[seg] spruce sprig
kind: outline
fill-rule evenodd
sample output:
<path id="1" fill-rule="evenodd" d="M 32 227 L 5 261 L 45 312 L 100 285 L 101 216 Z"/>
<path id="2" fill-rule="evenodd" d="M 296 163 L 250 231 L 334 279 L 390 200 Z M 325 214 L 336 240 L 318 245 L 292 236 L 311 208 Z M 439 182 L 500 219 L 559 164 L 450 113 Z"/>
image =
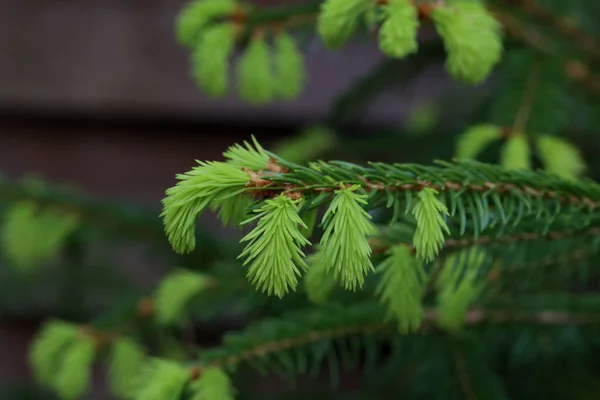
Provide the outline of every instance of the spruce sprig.
<path id="1" fill-rule="evenodd" d="M 198 216 L 213 202 L 219 202 L 240 194 L 246 190 L 246 184 L 249 180 L 248 174 L 231 164 L 220 162 L 199 162 L 199 166 L 194 168 L 190 172 L 176 176 L 180 181 L 177 185 L 167 190 L 167 196 L 163 201 L 164 210 L 161 215 L 164 221 L 166 233 L 175 251 L 179 253 L 190 253 L 195 247 L 195 222 Z"/>
<path id="2" fill-rule="evenodd" d="M 382 18 L 383 22 L 379 34 L 379 46 L 383 53 L 391 57 L 397 58 L 401 58 L 418 51 L 417 34 L 419 26 L 418 12 L 415 6 L 409 0 L 390 0 L 386 5 L 382 6 Z"/>
<path id="3" fill-rule="evenodd" d="M 367 204 L 367 196 L 356 193 L 360 186 L 355 185 L 350 187 L 344 187 L 334 192 L 335 196 L 323 218 L 324 233 L 321 239 L 318 263 L 326 263 L 328 272 L 332 273 L 335 279 L 347 290 L 355 290 L 362 287 L 365 275 L 374 270 L 370 257 L 372 251 L 367 238 L 376 232 L 376 228 L 370 220 L 371 216 L 361 207 Z"/>
<path id="4" fill-rule="evenodd" d="M 298 202 L 284 195 L 280 195 L 274 199 L 265 201 L 262 207 L 256 210 L 258 214 L 242 223 L 245 225 L 258 219 L 258 223 L 254 230 L 241 239 L 241 242 L 249 242 L 238 258 L 247 257 L 243 265 L 250 264 L 247 275 L 252 284 L 268 294 L 283 297 L 290 289 L 295 290 L 298 283 L 298 278 L 307 267 L 301 247 L 310 243 L 300 231 L 299 227 L 308 228 L 298 214 Z"/>
<path id="5" fill-rule="evenodd" d="M 381 274 L 380 282 L 376 290 L 376 294 L 382 303 L 387 304 L 388 308 L 388 317 L 396 321 L 399 331 L 405 333 L 419 329 L 424 315 L 421 305 L 421 301 L 428 276 L 424 270 L 422 261 L 414 257 L 408 245 L 402 244 L 393 247 L 387 252 L 388 256 L 377 268 L 377 272 Z"/>
<path id="6" fill-rule="evenodd" d="M 437 197 L 438 192 L 434 189 L 430 188 L 425 188 L 418 193 L 418 200 L 412 212 L 417 222 L 417 226 L 413 238 L 413 242 L 418 256 L 428 262 L 432 262 L 445 242 L 444 233 L 451 233 L 444 218 L 449 215 L 446 205 L 440 201 Z"/>

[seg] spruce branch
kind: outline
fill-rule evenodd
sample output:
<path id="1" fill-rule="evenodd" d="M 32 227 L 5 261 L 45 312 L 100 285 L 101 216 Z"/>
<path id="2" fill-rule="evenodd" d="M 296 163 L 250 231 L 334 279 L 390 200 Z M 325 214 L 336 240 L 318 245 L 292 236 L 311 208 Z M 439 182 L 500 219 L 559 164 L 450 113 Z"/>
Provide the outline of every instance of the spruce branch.
<path id="1" fill-rule="evenodd" d="M 230 334 L 226 336 L 222 347 L 206 351 L 196 367 L 191 367 L 191 376 L 201 375 L 202 368 L 213 367 L 229 369 L 243 362 L 261 361 L 272 365 L 276 364 L 275 359 L 269 359 L 269 355 L 288 351 L 299 346 L 311 346 L 318 342 L 331 342 L 330 346 L 335 346 L 334 341 L 344 336 L 362 335 L 365 347 L 373 344 L 378 334 L 388 338 L 397 337 L 395 322 L 385 322 L 385 313 L 379 304 L 367 302 L 346 306 L 331 306 L 309 311 L 292 313 L 280 320 L 268 320 L 249 327 L 246 331 Z M 470 309 L 464 316 L 464 323 L 471 326 L 486 323 L 501 324 L 513 321 L 537 325 L 563 325 L 567 324 L 588 325 L 595 325 L 600 323 L 596 302 L 590 304 L 590 311 L 569 312 L 559 309 L 546 309 L 527 311 L 522 311 L 517 308 Z M 436 309 L 424 309 L 424 318 L 426 322 L 422 327 L 422 333 L 432 332 L 437 323 L 439 315 Z M 574 305 L 578 304 L 576 297 L 569 304 Z M 588 304 L 584 298 L 581 306 Z M 321 353 L 319 359 L 326 355 Z"/>
<path id="2" fill-rule="evenodd" d="M 95 200 L 90 197 L 46 185 L 37 185 L 33 186 L 26 183 L 17 183 L 4 178 L 0 178 L 0 201 L 7 203 L 27 203 L 35 205 L 39 209 L 50 209 L 76 217 L 80 222 L 93 227 L 136 237 L 155 239 L 163 237 L 160 221 L 152 210 L 148 210 L 135 206 L 119 205 L 104 201 Z"/>
<path id="3" fill-rule="evenodd" d="M 600 65 L 600 46 L 593 37 L 579 27 L 576 22 L 562 17 L 554 13 L 540 5 L 537 0 L 503 0 L 502 2 L 506 4 L 510 7 L 519 9 L 532 18 L 544 24 L 553 28 L 567 39 L 570 40 L 592 59 L 598 65 Z"/>
<path id="4" fill-rule="evenodd" d="M 505 236 L 526 218 L 537 219 L 540 232 L 547 232 L 556 218 L 570 216 L 591 219 L 597 217 L 600 204 L 600 187 L 594 182 L 565 180 L 550 174 L 508 170 L 501 167 L 469 161 L 439 162 L 437 166 L 373 163 L 368 167 L 342 162 L 317 162 L 302 166 L 285 161 L 267 152 L 256 142 L 255 148 L 235 146 L 224 154 L 232 158 L 227 162 L 202 162 L 190 172 L 179 176 L 181 182 L 166 192 L 163 215 L 169 240 L 177 252 L 187 252 L 193 249 L 195 219 L 204 210 L 236 196 L 251 196 L 256 203 L 252 207 L 260 215 L 246 220 L 246 224 L 260 218 L 259 226 L 243 240 L 250 242 L 242 255 L 252 262 L 248 274 L 253 285 L 269 293 L 281 296 L 296 286 L 297 278 L 305 268 L 301 247 L 309 243 L 297 226 L 306 228 L 295 207 L 300 201 L 306 211 L 330 203 L 323 222 L 325 233 L 321 241 L 320 253 L 334 277 L 347 289 L 352 290 L 361 286 L 365 275 L 372 270 L 371 251 L 367 237 L 376 233 L 365 210 L 385 206 L 394 209 L 393 223 L 402 212 L 414 214 L 417 222 L 412 244 L 417 250 L 417 255 L 426 261 L 432 261 L 444 244 L 447 236 L 471 236 L 476 239 L 487 229 L 499 226 L 498 237 Z M 262 162 L 264 167 L 256 172 L 244 166 L 245 156 L 249 165 L 257 166 Z M 459 235 L 450 229 L 450 223 L 458 225 Z M 566 225 L 561 229 L 574 229 L 574 225 Z"/>
<path id="5" fill-rule="evenodd" d="M 556 54 L 553 44 L 538 31 L 531 27 L 524 24 L 516 18 L 500 10 L 493 6 L 489 6 L 490 9 L 501 23 L 508 34 L 513 37 L 520 40 L 539 52 L 546 55 L 552 55 Z M 588 91 L 596 96 L 600 96 L 600 78 L 591 72 L 590 68 L 581 60 L 568 58 L 564 63 L 564 73 L 581 87 L 584 91 Z"/>

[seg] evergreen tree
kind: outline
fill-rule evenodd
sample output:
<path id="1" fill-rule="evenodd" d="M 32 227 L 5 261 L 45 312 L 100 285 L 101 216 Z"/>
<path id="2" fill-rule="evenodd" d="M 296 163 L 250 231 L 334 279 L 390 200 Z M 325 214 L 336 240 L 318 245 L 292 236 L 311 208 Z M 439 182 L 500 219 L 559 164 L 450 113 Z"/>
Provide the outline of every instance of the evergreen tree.
<path id="1" fill-rule="evenodd" d="M 177 23 L 177 39 L 190 50 L 191 73 L 204 93 L 217 98 L 230 92 L 229 68 L 233 69 L 238 97 L 253 105 L 299 97 L 306 81 L 302 58 L 306 41 L 316 33 L 327 48 L 337 49 L 358 36 L 378 46 L 387 59 L 337 98 L 327 121 L 270 150 L 260 144 L 260 134 L 225 150 L 222 161 L 200 161 L 194 169 L 177 176 L 177 184 L 167 189 L 161 213 L 95 201 L 38 181 L 2 182 L 7 207 L 1 236 L 4 253 L 13 268 L 4 275 L 7 292 L 21 274 L 37 274 L 40 280 L 53 271 L 44 266 L 60 262 L 73 277 L 63 291 L 77 292 L 87 246 L 102 237 L 144 240 L 153 251 L 173 258 L 174 268 L 151 293 L 136 293 L 121 285 L 110 285 L 114 292 L 128 293 L 94 320 L 74 306 L 68 318 L 47 321 L 30 350 L 30 363 L 40 384 L 62 400 L 85 399 L 93 364 L 102 364 L 115 397 L 136 400 L 220 400 L 262 398 L 417 399 L 599 399 L 600 366 L 594 354 L 600 349 L 600 302 L 596 261 L 600 247 L 600 168 L 583 153 L 599 120 L 600 2 L 564 0 L 327 0 L 260 8 L 230 0 L 192 0 L 182 10 Z M 426 68 L 442 63 L 454 85 L 435 102 L 416 106 L 401 132 L 339 140 L 380 94 L 416 79 Z M 240 316 L 244 325 L 223 334 L 217 346 L 204 348 L 183 336 L 194 323 L 221 323 L 230 315 Z M 213 239 L 197 221 L 204 212 L 213 212 L 226 226 L 244 228 L 240 243 Z M 292 384 L 273 396 L 254 373 L 274 374 Z M 337 383 L 353 371 L 361 373 L 354 391 L 338 390 Z M 430 161 L 436 148 L 452 148 L 445 161 Z M 414 164 L 396 163 L 402 148 L 413 153 Z M 419 32 L 434 29 L 433 39 L 419 40 Z M 307 375 L 316 379 L 309 385 L 298 385 Z M 365 162 L 377 150 L 383 159 Z M 316 161 L 337 158 L 351 161 Z"/>

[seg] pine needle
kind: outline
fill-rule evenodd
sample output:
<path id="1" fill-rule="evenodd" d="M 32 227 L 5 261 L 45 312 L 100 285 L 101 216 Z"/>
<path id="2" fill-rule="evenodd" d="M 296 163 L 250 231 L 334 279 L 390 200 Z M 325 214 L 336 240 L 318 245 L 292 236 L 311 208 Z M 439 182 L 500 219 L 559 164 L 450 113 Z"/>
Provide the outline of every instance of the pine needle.
<path id="1" fill-rule="evenodd" d="M 174 362 L 161 359 L 151 359 L 148 363 L 136 382 L 137 390 L 132 400 L 179 400 L 184 391 L 186 385 L 191 378 L 190 371 L 186 368 Z"/>
<path id="2" fill-rule="evenodd" d="M 305 290 L 310 301 L 316 304 L 324 304 L 327 300 L 335 286 L 335 281 L 331 273 L 329 273 L 327 264 L 319 261 L 319 251 L 307 257 L 308 271 L 305 277 L 304 284 Z"/>
<path id="3" fill-rule="evenodd" d="M 190 400 L 233 400 L 235 397 L 235 391 L 231 384 L 230 380 L 227 374 L 219 368 L 213 367 L 209 367 L 201 371 L 200 378 L 194 381 L 191 385 L 191 389 L 192 395 Z"/>
<path id="4" fill-rule="evenodd" d="M 240 242 L 249 242 L 238 258 L 247 257 L 243 265 L 250 263 L 247 275 L 253 285 L 269 295 L 284 296 L 290 289 L 295 290 L 301 271 L 307 268 L 301 247 L 310 243 L 303 235 L 299 227 L 307 228 L 298 214 L 297 202 L 282 194 L 274 199 L 265 201 L 262 207 L 255 211 L 259 214 L 243 222 L 246 224 L 258 219 L 258 225 L 248 234 Z"/>
<path id="5" fill-rule="evenodd" d="M 128 399 L 133 393 L 133 383 L 137 374 L 142 367 L 146 357 L 144 350 L 133 339 L 126 337 L 121 337 L 112 344 L 109 367 L 109 376 L 110 386 L 114 394 Z"/>
<path id="6" fill-rule="evenodd" d="M 222 201 L 226 198 L 240 194 L 246 190 L 246 184 L 249 180 L 249 175 L 245 172 L 231 164 L 220 162 L 199 162 L 199 166 L 186 173 L 177 176 L 180 182 L 166 191 L 167 196 L 163 201 L 163 211 L 161 215 L 169 241 L 176 252 L 183 254 L 193 251 L 195 247 L 195 225 L 197 217 L 212 203 Z"/>
<path id="7" fill-rule="evenodd" d="M 494 141 L 501 139 L 501 129 L 496 126 L 483 124 L 470 127 L 469 129 L 459 136 L 457 145 L 456 154 L 456 159 L 476 159 L 479 154 L 490 144 Z"/>
<path id="8" fill-rule="evenodd" d="M 383 22 L 379 34 L 379 46 L 383 53 L 391 57 L 398 58 L 403 58 L 412 53 L 416 53 L 418 49 L 417 36 L 419 25 L 418 12 L 415 6 L 409 0 L 389 0 L 387 4 L 382 6 L 382 16 Z"/>
<path id="9" fill-rule="evenodd" d="M 515 133 L 506 142 L 501 151 L 501 157 L 500 164 L 508 169 L 520 170 L 525 169 L 531 169 L 531 152 L 527 137 L 523 134 Z"/>
<path id="10" fill-rule="evenodd" d="M 170 324 L 179 321 L 183 318 L 185 307 L 192 298 L 202 292 L 205 288 L 211 284 L 211 280 L 205 276 L 196 272 L 185 270 L 178 270 L 165 278 L 158 287 L 155 298 L 156 312 L 156 316 L 159 322 L 163 324 Z"/>
<path id="11" fill-rule="evenodd" d="M 363 285 L 366 274 L 374 270 L 370 257 L 371 249 L 367 237 L 375 233 L 376 229 L 370 220 L 372 218 L 361 206 L 367 204 L 366 195 L 360 195 L 355 192 L 360 186 L 353 186 L 335 191 L 335 196 L 323 218 L 324 233 L 320 241 L 319 262 L 325 263 L 329 273 L 333 273 L 334 278 L 347 290 L 355 290 Z"/>
<path id="12" fill-rule="evenodd" d="M 418 200 L 413 209 L 413 214 L 417 221 L 417 226 L 413 238 L 413 242 L 418 256 L 427 262 L 432 262 L 439 252 L 445 241 L 444 232 L 449 234 L 450 232 L 445 220 L 445 216 L 449 215 L 447 207 L 435 196 L 439 193 L 435 189 L 429 188 L 425 188 L 418 193 Z"/>
<path id="13" fill-rule="evenodd" d="M 388 310 L 388 317 L 397 321 L 399 331 L 404 334 L 419 329 L 424 315 L 421 305 L 421 301 L 425 285 L 427 281 L 427 275 L 424 270 L 422 262 L 413 256 L 409 245 L 399 245 L 391 248 L 388 252 L 388 257 L 377 267 L 377 271 L 381 276 L 376 292 L 381 302 L 387 304 Z"/>
<path id="14" fill-rule="evenodd" d="M 96 344 L 95 340 L 91 337 L 78 337 L 76 341 L 67 348 L 66 353 L 62 355 L 62 360 L 54 381 L 54 387 L 62 400 L 76 400 L 82 397 L 86 391 L 90 382 L 92 366 L 95 358 Z"/>
<path id="15" fill-rule="evenodd" d="M 555 136 L 543 135 L 537 136 L 537 146 L 539 151 L 539 155 L 547 171 L 568 179 L 577 179 L 585 172 L 586 166 L 580 154 L 579 150 L 575 146 L 564 139 Z"/>
<path id="16" fill-rule="evenodd" d="M 46 385 L 52 385 L 57 369 L 58 361 L 61 357 L 65 349 L 75 341 L 78 333 L 78 328 L 76 325 L 59 321 L 50 321 L 41 329 L 33 343 L 30 350 L 29 361 L 37 380 Z"/>
<path id="17" fill-rule="evenodd" d="M 442 271 L 439 276 L 436 285 L 438 289 L 438 324 L 443 328 L 455 333 L 462 328 L 468 308 L 479 295 L 485 286 L 485 282 L 478 282 L 478 272 L 486 258 L 485 252 L 479 248 L 475 247 L 452 254 L 445 260 Z"/>

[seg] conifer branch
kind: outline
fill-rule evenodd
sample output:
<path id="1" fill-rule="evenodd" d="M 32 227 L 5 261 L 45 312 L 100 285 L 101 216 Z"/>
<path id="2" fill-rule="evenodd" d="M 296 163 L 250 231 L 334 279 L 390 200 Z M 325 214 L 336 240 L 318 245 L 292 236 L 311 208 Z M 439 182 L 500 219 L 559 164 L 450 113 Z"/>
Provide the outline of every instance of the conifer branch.
<path id="1" fill-rule="evenodd" d="M 515 195 L 544 200 L 556 200 L 567 205 L 584 206 L 591 210 L 600 207 L 600 187 L 591 182 L 580 184 L 561 182 L 543 173 L 531 173 L 517 172 L 513 174 L 496 166 L 470 161 L 457 161 L 453 163 L 437 162 L 445 167 L 426 167 L 397 164 L 392 166 L 379 163 L 371 163 L 372 168 L 365 168 L 350 164 L 333 162 L 316 164 L 309 170 L 303 167 L 296 172 L 274 175 L 263 175 L 257 180 L 259 173 L 248 171 L 252 183 L 246 192 L 255 196 L 264 197 L 274 197 L 282 193 L 293 195 L 330 193 L 337 189 L 338 183 L 327 183 L 327 176 L 320 169 L 327 170 L 333 173 L 345 173 L 347 185 L 360 185 L 365 191 L 383 193 L 390 191 L 401 192 L 413 191 L 418 192 L 426 188 L 442 191 L 470 192 L 475 194 L 494 193 L 505 195 Z M 500 182 L 484 178 L 476 179 L 477 183 L 469 182 L 474 180 L 466 170 L 475 172 L 478 167 L 502 177 Z M 390 176 L 394 174 L 404 176 L 404 179 L 395 179 Z M 555 185 L 564 186 L 564 191 L 554 189 Z M 579 194 L 581 190 L 587 191 L 587 195 Z M 309 178 L 302 181 L 298 178 L 302 176 Z M 519 184 L 507 181 L 520 181 Z M 486 172 L 477 175 L 484 176 Z M 415 174 L 419 174 L 418 179 Z"/>
<path id="2" fill-rule="evenodd" d="M 375 303 L 364 303 L 341 309 L 335 307 L 335 313 L 327 308 L 317 311 L 312 311 L 312 318 L 305 320 L 309 315 L 297 313 L 289 316 L 299 333 L 296 335 L 292 334 L 292 326 L 286 324 L 285 319 L 280 322 L 290 334 L 284 334 L 282 338 L 270 340 L 260 340 L 259 324 L 250 329 L 247 334 L 243 331 L 226 338 L 223 347 L 207 351 L 199 365 L 190 368 L 192 377 L 200 376 L 203 368 L 214 367 L 227 369 L 256 358 L 266 357 L 270 354 L 287 351 L 295 347 L 303 346 L 322 341 L 332 341 L 344 336 L 361 335 L 369 335 L 388 332 L 395 335 L 396 329 L 395 322 L 381 322 L 383 318 L 381 306 Z M 570 312 L 554 309 L 535 311 L 521 311 L 513 308 L 501 309 L 492 309 L 472 308 L 465 314 L 464 321 L 466 325 L 477 325 L 486 323 L 501 324 L 511 322 L 518 322 L 536 325 L 558 326 L 567 324 L 584 325 L 600 324 L 600 315 L 596 310 L 592 312 Z M 422 333 L 432 332 L 436 328 L 439 317 L 437 309 L 424 309 L 425 322 L 421 329 Z M 276 321 L 265 321 L 266 327 L 279 322 Z M 363 320 L 355 324 L 347 324 L 348 320 Z M 227 344 L 229 340 L 232 344 L 230 349 Z M 331 315 L 335 315 L 335 320 L 331 320 Z M 572 304 L 578 303 L 573 299 Z"/>
<path id="3" fill-rule="evenodd" d="M 147 237 L 159 239 L 163 236 L 163 231 L 159 220 L 156 216 L 154 211 L 146 210 L 136 206 L 113 205 L 109 203 L 95 200 L 66 191 L 45 187 L 33 186 L 12 182 L 0 177 L 0 201 L 9 203 L 26 202 L 31 202 L 42 208 L 51 208 L 71 215 L 75 215 L 81 220 L 92 226 L 99 228 L 140 237 Z"/>
<path id="4" fill-rule="evenodd" d="M 522 11 L 531 17 L 546 25 L 554 28 L 567 39 L 570 40 L 591 58 L 595 64 L 600 65 L 600 46 L 593 37 L 581 29 L 575 22 L 559 16 L 543 7 L 535 0 L 504 0 L 505 3 Z"/>
<path id="5" fill-rule="evenodd" d="M 527 75 L 526 86 L 523 93 L 523 97 L 512 127 L 512 132 L 519 133 L 524 133 L 526 132 L 525 128 L 530 115 L 531 114 L 533 102 L 535 98 L 535 94 L 540 83 L 540 78 L 541 60 L 536 59 Z M 531 134 L 531 131 L 526 133 Z"/>
<path id="6" fill-rule="evenodd" d="M 502 24 L 508 34 L 515 38 L 520 40 L 534 49 L 544 54 L 549 55 L 554 54 L 553 47 L 551 43 L 538 31 L 531 27 L 523 24 L 516 18 L 508 14 L 501 11 L 495 7 L 491 6 L 489 8 Z M 580 60 L 572 59 L 568 59 L 565 63 L 565 74 L 575 82 L 581 86 L 581 88 L 597 96 L 600 96 L 600 78 L 591 73 L 589 67 Z"/>
<path id="7" fill-rule="evenodd" d="M 600 227 L 589 227 L 581 230 L 568 229 L 564 230 L 551 231 L 545 234 L 538 232 L 521 232 L 505 236 L 489 235 L 483 235 L 476 238 L 465 238 L 459 239 L 449 238 L 445 240 L 443 250 L 453 250 L 475 246 L 480 246 L 490 244 L 507 243 L 516 243 L 532 241 L 546 241 L 559 240 L 575 236 L 589 236 L 591 237 L 600 235 Z M 369 240 L 374 254 L 378 254 L 385 253 L 390 247 L 381 238 L 376 236 Z M 412 247 L 412 243 L 406 242 L 401 244 L 405 244 L 409 246 L 413 252 L 416 251 Z"/>

